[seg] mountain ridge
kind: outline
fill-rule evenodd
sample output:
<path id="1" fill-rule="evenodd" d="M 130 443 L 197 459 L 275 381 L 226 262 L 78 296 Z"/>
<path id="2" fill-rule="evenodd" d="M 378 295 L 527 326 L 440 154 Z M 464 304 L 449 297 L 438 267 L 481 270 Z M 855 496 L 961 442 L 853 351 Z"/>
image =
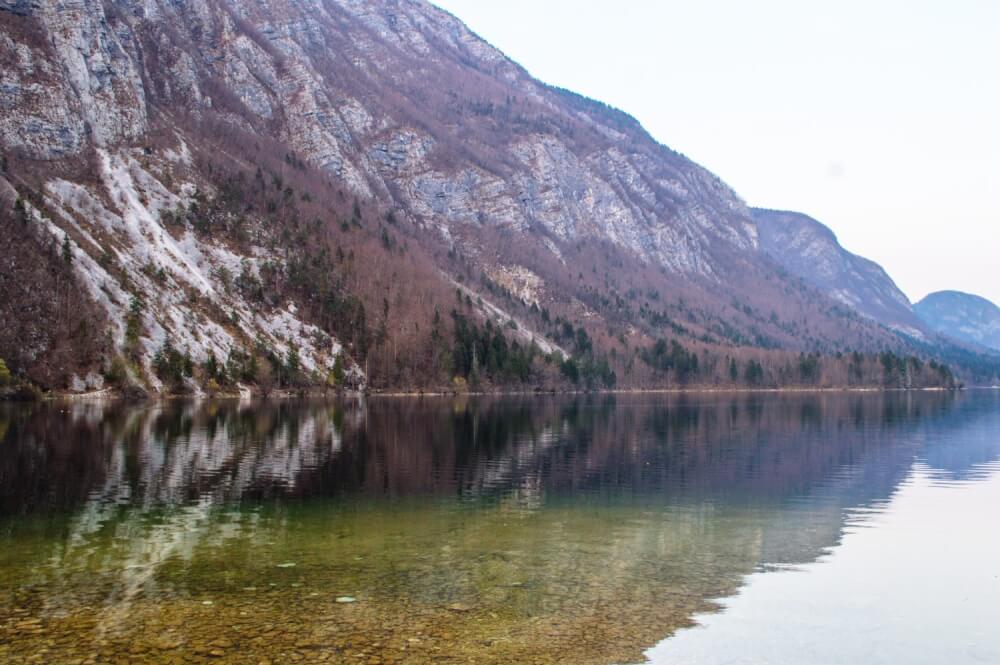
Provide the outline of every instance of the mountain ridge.
<path id="1" fill-rule="evenodd" d="M 0 232 L 31 238 L 66 283 L 62 290 L 101 313 L 89 325 L 108 330 L 105 338 L 48 373 L 37 370 L 42 356 L 82 346 L 72 330 L 58 334 L 44 324 L 37 350 L 26 354 L 17 336 L 0 337 L 0 354 L 15 358 L 16 372 L 49 386 L 113 383 L 154 391 L 265 384 L 389 388 L 476 384 L 670 386 L 680 384 L 848 382 L 843 352 L 865 354 L 864 382 L 893 383 L 926 370 L 879 372 L 876 353 L 928 356 L 927 351 L 787 272 L 760 248 L 757 225 L 744 201 L 714 174 L 654 140 L 631 115 L 539 81 L 444 11 L 422 1 L 286 0 L 264 4 L 235 0 L 113 2 L 90 0 L 67 6 L 0 0 L 0 103 L 8 112 L 0 121 L 4 180 L 15 193 Z M 59 311 L 45 282 L 28 292 L 0 292 L 0 309 Z M 803 356 L 826 355 L 831 375 L 824 379 Z M 42 279 L 19 264 L 7 279 Z"/>
<path id="2" fill-rule="evenodd" d="M 790 271 L 804 278 L 834 298 L 859 311 L 866 316 L 904 334 L 920 339 L 926 339 L 928 333 L 907 297 L 878 263 L 850 252 L 842 246 L 833 230 L 811 217 L 802 213 L 752 207 L 751 212 L 757 224 L 763 250 Z"/>

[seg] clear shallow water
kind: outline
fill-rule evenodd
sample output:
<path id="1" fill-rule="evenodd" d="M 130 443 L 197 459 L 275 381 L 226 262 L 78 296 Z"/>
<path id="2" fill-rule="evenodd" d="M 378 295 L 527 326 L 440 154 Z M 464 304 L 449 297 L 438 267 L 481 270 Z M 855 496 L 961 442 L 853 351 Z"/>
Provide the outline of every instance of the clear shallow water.
<path id="1" fill-rule="evenodd" d="M 635 396 L 481 400 L 391 399 L 333 403 L 113 405 L 86 404 L 3 407 L 0 411 L 0 660 L 147 662 L 640 662 L 677 663 L 996 662 L 1000 646 L 1000 546 L 1000 394 Z"/>
<path id="2" fill-rule="evenodd" d="M 724 601 L 724 612 L 696 617 L 700 625 L 671 637 L 646 654 L 653 663 L 751 664 L 756 663 L 909 663 L 1000 663 L 1000 464 L 983 465 L 974 480 L 941 482 L 939 473 L 920 462 L 883 509 L 849 511 L 845 535 L 840 545 L 818 561 L 778 573 L 755 573 L 738 596 Z"/>

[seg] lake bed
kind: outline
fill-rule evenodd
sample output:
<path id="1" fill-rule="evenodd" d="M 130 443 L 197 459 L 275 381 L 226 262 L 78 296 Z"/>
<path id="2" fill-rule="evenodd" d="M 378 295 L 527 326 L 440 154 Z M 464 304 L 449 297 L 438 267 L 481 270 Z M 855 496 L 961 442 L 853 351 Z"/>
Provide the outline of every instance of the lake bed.
<path id="1" fill-rule="evenodd" d="M 996 531 L 1000 446 L 1000 397 L 995 392 L 945 393 L 525 396 L 321 401 L 167 403 L 136 406 L 107 403 L 4 405 L 0 416 L 0 658 L 12 662 L 574 662 L 830 662 L 839 654 L 869 654 L 868 662 L 928 662 L 931 654 L 957 662 L 985 662 L 1000 650 L 1000 636 L 976 633 L 983 620 L 1000 619 L 996 601 L 1000 560 Z M 778 622 L 799 636 L 780 648 Z M 938 627 L 931 653 L 922 642 L 930 624 Z M 941 599 L 947 613 L 929 611 L 927 595 Z M 870 583 L 870 595 L 848 593 Z"/>

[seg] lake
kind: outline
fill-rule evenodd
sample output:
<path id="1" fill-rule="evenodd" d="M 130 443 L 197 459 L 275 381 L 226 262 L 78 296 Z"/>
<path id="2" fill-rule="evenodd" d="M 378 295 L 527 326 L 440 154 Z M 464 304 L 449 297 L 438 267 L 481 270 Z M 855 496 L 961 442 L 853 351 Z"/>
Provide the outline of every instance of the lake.
<path id="1" fill-rule="evenodd" d="M 134 406 L 92 402 L 0 405 L 0 662 L 77 662 L 610 663 L 1000 663 L 1000 392 L 962 393 L 673 394 L 479 398 L 380 398 L 258 403 L 172 402 Z"/>

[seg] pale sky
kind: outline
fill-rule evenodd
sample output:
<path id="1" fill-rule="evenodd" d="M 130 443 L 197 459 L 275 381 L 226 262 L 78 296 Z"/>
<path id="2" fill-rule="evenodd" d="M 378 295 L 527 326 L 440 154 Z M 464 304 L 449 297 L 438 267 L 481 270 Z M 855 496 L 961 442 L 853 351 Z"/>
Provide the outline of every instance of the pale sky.
<path id="1" fill-rule="evenodd" d="M 935 290 L 960 289 L 1000 301 L 1000 2 L 994 0 L 753 0 L 617 0 L 434 0 L 542 80 L 603 101 L 634 115 L 655 138 L 718 174 L 751 205 L 806 212 L 832 228 L 847 249 L 881 263 L 914 302 Z"/>

